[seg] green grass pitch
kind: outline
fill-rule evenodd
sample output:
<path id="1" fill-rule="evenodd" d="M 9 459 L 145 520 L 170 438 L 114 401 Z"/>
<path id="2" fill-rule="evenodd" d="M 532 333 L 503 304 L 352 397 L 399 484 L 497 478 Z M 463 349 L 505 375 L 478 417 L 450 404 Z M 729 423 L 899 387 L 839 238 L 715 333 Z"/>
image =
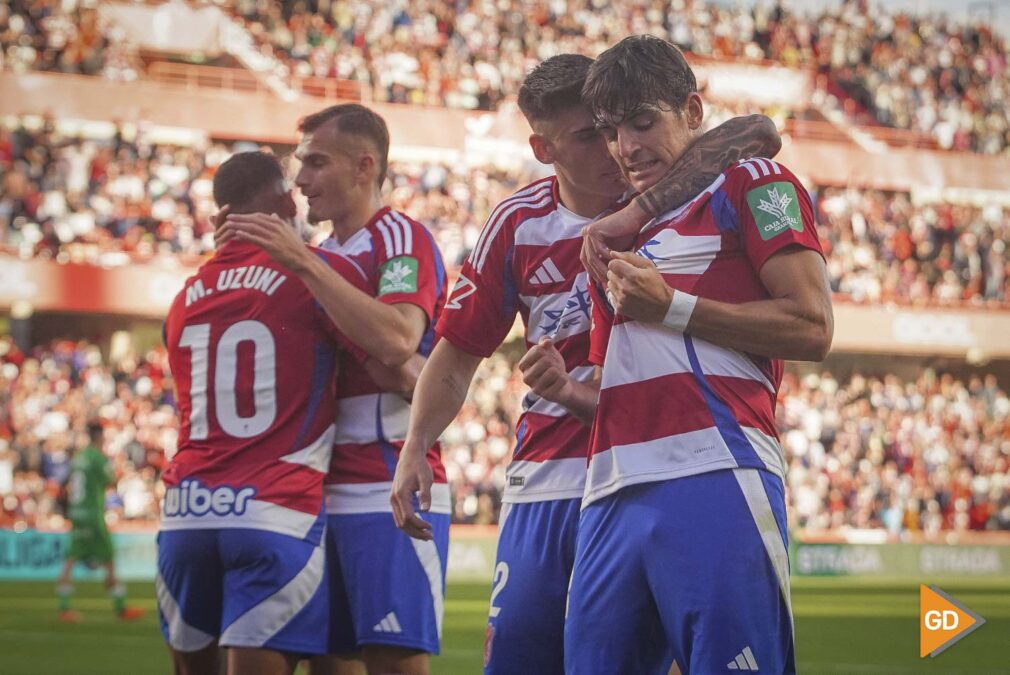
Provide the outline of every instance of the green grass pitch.
<path id="1" fill-rule="evenodd" d="M 918 659 L 918 581 L 874 582 L 835 578 L 795 580 L 793 590 L 799 672 L 846 675 L 933 672 L 947 675 L 1010 673 L 1010 582 L 928 579 L 988 620 L 986 624 L 935 659 Z M 86 617 L 80 625 L 65 625 L 58 622 L 53 584 L 40 582 L 0 582 L 0 673 L 6 675 L 65 674 L 80 675 L 137 675 L 170 673 L 168 658 L 158 630 L 153 584 L 130 582 L 131 602 L 147 609 L 149 614 L 137 623 L 121 623 L 112 616 L 110 604 L 97 583 L 80 583 L 74 606 Z M 442 654 L 432 662 L 432 675 L 466 675 L 480 673 L 488 593 L 487 584 L 449 584 Z"/>

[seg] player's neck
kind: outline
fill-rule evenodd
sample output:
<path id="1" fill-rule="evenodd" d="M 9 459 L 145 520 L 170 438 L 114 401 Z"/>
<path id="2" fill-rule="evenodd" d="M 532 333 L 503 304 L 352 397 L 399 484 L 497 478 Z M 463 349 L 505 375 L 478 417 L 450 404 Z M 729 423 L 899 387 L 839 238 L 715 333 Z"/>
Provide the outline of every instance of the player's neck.
<path id="1" fill-rule="evenodd" d="M 580 190 L 570 183 L 558 176 L 558 192 L 561 203 L 570 211 L 585 218 L 595 218 L 613 205 L 617 200 L 613 197 L 597 193 Z"/>
<path id="2" fill-rule="evenodd" d="M 378 211 L 385 207 L 379 193 L 373 193 L 369 199 L 365 200 L 349 209 L 344 217 L 332 220 L 333 234 L 338 243 L 343 244 L 351 237 L 366 226 Z"/>

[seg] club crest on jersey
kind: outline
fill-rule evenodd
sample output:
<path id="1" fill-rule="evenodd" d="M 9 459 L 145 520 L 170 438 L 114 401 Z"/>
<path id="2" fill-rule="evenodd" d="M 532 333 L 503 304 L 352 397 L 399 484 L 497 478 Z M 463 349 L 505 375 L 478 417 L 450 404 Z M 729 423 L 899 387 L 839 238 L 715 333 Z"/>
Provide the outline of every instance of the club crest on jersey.
<path id="1" fill-rule="evenodd" d="M 405 256 L 401 256 L 387 261 L 381 268 L 381 274 L 379 284 L 378 295 L 384 295 L 390 293 L 413 293 L 417 291 L 418 262 L 416 258 Z"/>
<path id="2" fill-rule="evenodd" d="M 236 489 L 229 486 L 220 486 L 211 490 L 196 479 L 186 479 L 177 486 L 170 487 L 166 490 L 164 502 L 164 515 L 170 517 L 199 517 L 211 514 L 219 516 L 235 515 L 239 516 L 244 514 L 249 500 L 255 497 L 257 489 L 250 487 Z"/>
<path id="3" fill-rule="evenodd" d="M 781 181 L 758 187 L 748 192 L 747 201 L 762 239 L 766 241 L 783 233 L 790 229 L 801 232 L 803 228 L 798 199 L 794 185 L 789 182 Z"/>
<path id="4" fill-rule="evenodd" d="M 543 322 L 538 329 L 545 335 L 553 335 L 589 319 L 591 315 L 591 301 L 588 289 L 578 285 L 573 287 L 562 309 L 546 309 L 543 313 Z"/>

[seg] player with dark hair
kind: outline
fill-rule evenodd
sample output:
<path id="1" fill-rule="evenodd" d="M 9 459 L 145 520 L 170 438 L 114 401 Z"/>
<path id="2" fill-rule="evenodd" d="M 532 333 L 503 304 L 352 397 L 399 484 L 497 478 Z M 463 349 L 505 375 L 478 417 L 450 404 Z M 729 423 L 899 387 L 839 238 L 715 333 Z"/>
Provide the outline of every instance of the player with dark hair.
<path id="1" fill-rule="evenodd" d="M 742 160 L 711 180 L 686 205 L 662 213 L 635 237 L 631 253 L 613 253 L 601 288 L 595 286 L 590 360 L 603 370 L 590 447 L 590 460 L 565 627 L 566 671 L 572 674 L 650 672 L 668 667 L 671 653 L 683 672 L 795 672 L 790 604 L 784 490 L 785 464 L 775 425 L 775 402 L 785 359 L 821 361 L 830 346 L 833 328 L 829 289 L 809 196 L 789 170 L 768 158 Z M 610 152 L 633 188 L 645 194 L 692 149 L 703 120 L 703 106 L 690 68 L 677 48 L 658 38 L 635 35 L 603 53 L 590 70 L 583 93 Z"/>
<path id="2" fill-rule="evenodd" d="M 478 364 L 499 346 L 520 314 L 525 325 L 527 352 L 520 364 L 530 389 L 517 430 L 518 441 L 507 473 L 485 651 L 485 673 L 560 673 L 563 668 L 563 632 L 566 593 L 574 554 L 580 501 L 584 490 L 589 430 L 598 390 L 588 358 L 590 323 L 588 277 L 579 260 L 582 228 L 618 204 L 627 187 L 599 134 L 580 93 L 593 60 L 583 56 L 566 54 L 546 59 L 527 76 L 519 92 L 519 106 L 533 130 L 528 140 L 538 161 L 554 167 L 556 175 L 523 188 L 494 208 L 473 251 L 465 262 L 438 330 L 441 337 L 418 382 L 407 440 L 402 450 L 391 500 L 397 523 L 415 538 L 431 537 L 428 525 L 416 512 L 415 493 L 419 493 L 422 512 L 431 502 L 432 474 L 424 458 L 426 449 L 458 413 Z M 683 189 L 683 165 L 710 181 L 732 161 L 756 152 L 776 153 L 779 139 L 766 117 L 734 119 L 699 141 L 658 187 L 671 208 L 694 194 Z M 741 155 L 725 147 L 743 147 Z"/>
<path id="3" fill-rule="evenodd" d="M 447 482 L 436 438 L 426 448 L 425 460 L 436 477 L 435 503 L 427 519 L 435 534 L 431 541 L 415 541 L 397 529 L 391 517 L 388 496 L 410 409 L 403 397 L 385 392 L 360 363 L 345 358 L 338 381 L 338 413 L 332 461 L 326 481 L 327 534 L 331 587 L 331 620 L 330 653 L 343 658 L 313 665 L 314 674 L 339 668 L 352 673 L 354 658 L 360 653 L 370 673 L 426 674 L 431 653 L 437 653 L 440 645 L 451 508 Z M 432 349 L 434 326 L 446 298 L 446 271 L 433 237 L 422 224 L 383 205 L 381 188 L 386 172 L 389 136 L 383 119 L 365 106 L 342 103 L 301 120 L 302 137 L 295 155 L 302 164 L 294 181 L 308 199 L 310 220 L 332 222 L 333 235 L 322 247 L 348 255 L 365 269 L 372 295 L 359 291 L 310 254 L 289 228 L 271 215 L 229 215 L 223 233 L 262 246 L 310 288 L 321 305 L 347 337 L 389 368 L 397 368 Z"/>
<path id="4" fill-rule="evenodd" d="M 133 620 L 145 615 L 142 609 L 126 605 L 126 588 L 116 577 L 114 546 L 105 521 L 105 490 L 116 482 L 114 470 L 102 451 L 104 432 L 101 422 L 93 421 L 87 424 L 87 446 L 73 453 L 67 485 L 67 516 L 71 523 L 70 542 L 57 586 L 61 621 L 72 623 L 82 621 L 82 615 L 70 607 L 73 590 L 72 574 L 75 563 L 82 562 L 90 566 L 102 565 L 106 572 L 105 585 L 112 599 L 114 610 L 118 617 L 125 620 Z"/>
<path id="5" fill-rule="evenodd" d="M 228 647 L 228 673 L 292 673 L 299 656 L 325 653 L 328 616 L 324 541 L 323 483 L 334 436 L 335 381 L 338 346 L 365 358 L 332 324 L 305 286 L 255 245 L 230 240 L 190 278 L 172 304 L 165 326 L 165 340 L 176 385 L 180 421 L 179 448 L 163 475 L 166 488 L 159 538 L 157 589 L 162 629 L 178 673 L 218 674 L 218 647 Z M 214 178 L 214 196 L 234 214 L 271 213 L 290 220 L 296 209 L 277 158 L 264 153 L 240 153 L 223 163 Z M 358 290 L 369 288 L 361 268 L 343 255 L 304 249 Z"/>

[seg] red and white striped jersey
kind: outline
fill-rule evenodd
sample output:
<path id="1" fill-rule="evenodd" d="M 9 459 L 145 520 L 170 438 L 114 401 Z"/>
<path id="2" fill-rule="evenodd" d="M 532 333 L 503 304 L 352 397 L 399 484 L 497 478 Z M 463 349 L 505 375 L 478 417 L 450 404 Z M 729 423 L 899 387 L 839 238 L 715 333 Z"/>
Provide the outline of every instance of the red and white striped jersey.
<path id="1" fill-rule="evenodd" d="M 580 261 L 581 229 L 592 220 L 571 212 L 560 203 L 556 177 L 546 178 L 527 186 L 499 204 L 489 218 L 477 243 L 464 265 L 438 328 L 438 334 L 469 354 L 487 357 L 499 346 L 515 322 L 517 312 L 523 319 L 527 349 L 549 336 L 565 360 L 569 373 L 579 381 L 590 381 L 594 368 L 588 360 L 590 313 L 588 277 Z M 517 444 L 507 474 L 504 500 L 508 502 L 528 502 L 580 497 L 584 488 L 589 429 L 563 407 L 529 393 L 523 401 L 523 413 L 517 426 Z"/>
<path id="2" fill-rule="evenodd" d="M 410 411 L 409 404 L 399 395 L 382 391 L 370 378 L 361 362 L 354 359 L 342 359 L 337 386 L 338 403 L 335 441 L 326 487 L 327 513 L 365 513 L 391 510 L 388 498 L 399 453 L 405 439 Z M 341 245 L 332 238 L 323 243 L 323 248 L 340 252 L 357 262 L 365 272 L 373 295 L 386 304 L 410 303 L 421 307 L 428 319 L 428 325 L 417 351 L 427 357 L 433 346 L 435 325 L 445 303 L 447 279 L 442 257 L 430 232 L 417 221 L 387 207 L 378 211 L 367 225 Z M 451 508 L 440 446 L 437 442 L 429 451 L 428 458 L 435 477 L 432 493 L 432 512 L 449 513 Z"/>
<path id="3" fill-rule="evenodd" d="M 784 362 L 719 346 L 656 324 L 639 322 L 614 313 L 595 284 L 591 360 L 603 367 L 600 398 L 592 432 L 590 464 L 583 506 L 630 485 L 737 467 L 759 468 L 784 477 L 785 463 L 775 424 L 776 397 Z M 790 245 L 822 252 L 815 232 L 810 196 L 791 172 L 769 159 L 752 159 L 735 164 L 692 201 L 654 221 L 644 229 L 635 242 L 635 252 L 653 261 L 670 287 L 704 298 L 733 304 L 769 298 L 758 274 L 770 256 Z"/>
<path id="4" fill-rule="evenodd" d="M 323 484 L 335 431 L 335 371 L 340 345 L 365 357 L 338 332 L 303 283 L 260 248 L 250 244 L 229 241 L 189 279 L 171 306 L 165 325 L 165 341 L 176 386 L 180 426 L 178 449 L 162 476 L 167 489 L 162 514 L 162 529 L 248 528 L 268 530 L 304 539 L 323 510 Z M 351 259 L 323 251 L 315 252 L 352 284 L 367 292 L 368 286 L 363 271 Z"/>

